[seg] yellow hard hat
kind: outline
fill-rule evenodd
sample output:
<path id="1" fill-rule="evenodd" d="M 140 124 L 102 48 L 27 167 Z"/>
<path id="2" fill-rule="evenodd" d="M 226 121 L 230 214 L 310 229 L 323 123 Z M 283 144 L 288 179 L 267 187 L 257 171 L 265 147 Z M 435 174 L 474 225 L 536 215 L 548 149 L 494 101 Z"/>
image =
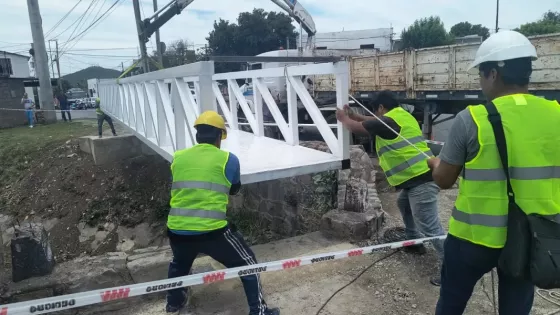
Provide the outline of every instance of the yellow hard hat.
<path id="1" fill-rule="evenodd" d="M 222 135 L 221 139 L 223 140 L 227 138 L 227 133 L 225 125 L 225 122 L 222 116 L 221 116 L 215 111 L 205 111 L 197 118 L 194 124 L 194 127 L 197 127 L 199 125 L 208 125 L 222 130 Z"/>

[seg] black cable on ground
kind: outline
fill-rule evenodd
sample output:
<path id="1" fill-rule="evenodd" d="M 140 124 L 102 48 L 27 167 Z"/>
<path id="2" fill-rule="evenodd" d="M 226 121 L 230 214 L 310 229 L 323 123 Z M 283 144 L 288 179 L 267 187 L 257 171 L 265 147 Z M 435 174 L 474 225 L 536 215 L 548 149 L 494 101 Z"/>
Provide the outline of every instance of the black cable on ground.
<path id="1" fill-rule="evenodd" d="M 375 261 L 372 263 L 365 269 L 355 276 L 353 280 L 336 291 L 325 301 L 321 307 L 317 312 L 316 315 L 319 315 L 321 312 L 332 299 L 340 292 L 352 284 L 356 281 L 366 272 L 378 263 L 392 256 L 401 250 L 401 248 L 399 248 Z"/>

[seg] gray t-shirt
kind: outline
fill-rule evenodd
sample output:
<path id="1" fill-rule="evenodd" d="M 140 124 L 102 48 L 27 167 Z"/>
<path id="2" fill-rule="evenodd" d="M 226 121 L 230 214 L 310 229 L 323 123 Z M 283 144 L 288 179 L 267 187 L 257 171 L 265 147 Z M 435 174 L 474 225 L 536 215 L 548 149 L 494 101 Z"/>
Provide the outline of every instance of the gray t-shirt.
<path id="1" fill-rule="evenodd" d="M 458 113 L 453 123 L 448 135 L 447 140 L 439 155 L 439 158 L 446 163 L 457 166 L 462 165 L 476 157 L 480 148 L 478 140 L 478 128 L 472 117 L 470 112 L 467 108 Z"/>

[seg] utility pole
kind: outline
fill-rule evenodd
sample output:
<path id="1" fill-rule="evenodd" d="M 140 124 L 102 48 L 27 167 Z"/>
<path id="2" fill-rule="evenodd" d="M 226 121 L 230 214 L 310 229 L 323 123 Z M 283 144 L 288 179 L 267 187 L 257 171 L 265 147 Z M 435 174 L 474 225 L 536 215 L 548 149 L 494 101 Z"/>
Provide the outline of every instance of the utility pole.
<path id="1" fill-rule="evenodd" d="M 159 28 L 155 33 L 156 37 L 156 42 L 158 58 L 158 61 L 163 68 L 163 53 L 161 45 Z M 157 0 L 153 0 L 153 6 L 154 12 L 157 12 L 158 10 L 158 5 Z M 158 16 L 159 15 L 155 15 L 156 19 Z"/>
<path id="2" fill-rule="evenodd" d="M 28 11 L 34 45 L 34 57 L 36 64 L 36 69 L 40 84 L 39 94 L 40 108 L 45 110 L 44 115 L 46 123 L 55 123 L 57 119 L 54 109 L 53 93 L 49 75 L 48 61 L 46 48 L 38 0 L 27 0 Z"/>
<path id="3" fill-rule="evenodd" d="M 58 85 L 61 92 L 64 93 L 62 85 L 60 67 L 60 57 L 59 52 L 58 39 L 55 40 L 56 44 L 56 60 L 58 76 Z"/>
<path id="4" fill-rule="evenodd" d="M 124 73 L 124 64 L 122 61 L 121 64 L 122 73 Z"/>
<path id="5" fill-rule="evenodd" d="M 144 73 L 149 72 L 149 66 L 147 52 L 145 36 L 143 34 L 143 30 L 141 17 L 139 0 L 132 0 L 137 28 L 141 57 L 141 62 Z"/>
<path id="6" fill-rule="evenodd" d="M 495 32 L 497 33 L 499 29 L 499 0 L 497 0 L 496 13 L 496 19 Z"/>

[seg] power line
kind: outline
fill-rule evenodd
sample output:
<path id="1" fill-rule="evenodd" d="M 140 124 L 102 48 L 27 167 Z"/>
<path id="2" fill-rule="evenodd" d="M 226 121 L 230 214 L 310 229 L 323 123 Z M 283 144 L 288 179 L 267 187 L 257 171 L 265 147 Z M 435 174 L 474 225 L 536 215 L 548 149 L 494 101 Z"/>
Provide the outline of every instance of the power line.
<path id="1" fill-rule="evenodd" d="M 72 23 L 65 29 L 61 32 L 51 38 L 51 39 L 60 37 L 60 36 L 71 28 L 76 22 L 81 21 L 82 18 L 83 20 L 83 16 L 87 13 L 89 9 L 96 0 L 95 0 L 93 1 L 92 1 L 84 13 Z"/>
<path id="2" fill-rule="evenodd" d="M 68 51 L 74 47 L 85 35 L 88 31 L 92 29 L 96 26 L 100 24 L 99 22 L 103 19 L 103 20 L 107 18 L 116 8 L 116 5 L 121 3 L 122 0 L 116 0 L 104 13 L 79 34 L 75 36 L 71 39 L 66 42 L 67 43 L 77 38 L 78 38 L 72 46 L 64 51 L 63 53 L 67 52 Z"/>
<path id="3" fill-rule="evenodd" d="M 114 58 L 138 58 L 138 56 L 125 56 L 111 55 L 93 54 L 87 54 L 75 53 L 71 53 L 67 52 L 66 55 L 80 56 L 91 57 L 102 57 L 107 58 L 105 57 Z"/>
<path id="4" fill-rule="evenodd" d="M 66 50 L 69 51 L 97 51 L 114 50 L 135 50 L 138 48 L 136 47 L 116 47 L 114 48 L 85 48 Z"/>
<path id="5" fill-rule="evenodd" d="M 73 58 L 68 56 L 63 56 L 66 58 L 70 59 L 70 60 L 78 62 L 84 64 L 91 66 L 98 66 L 98 64 L 95 64 L 89 63 L 76 59 Z"/>
<path id="6" fill-rule="evenodd" d="M 89 12 L 89 11 L 94 3 L 97 3 L 98 0 L 92 0 L 92 1 L 86 9 L 86 10 L 80 17 L 77 21 L 78 21 L 78 23 L 76 27 L 74 28 L 72 32 L 68 38 L 71 38 L 80 27 L 80 25 L 82 22 L 84 18 Z M 67 41 L 61 44 L 61 49 L 62 51 L 65 47 L 64 46 L 69 42 Z"/>
<path id="7" fill-rule="evenodd" d="M 47 32 L 45 36 L 46 37 L 47 37 L 63 22 L 73 11 L 83 0 L 79 0 L 60 20 L 49 30 Z"/>

